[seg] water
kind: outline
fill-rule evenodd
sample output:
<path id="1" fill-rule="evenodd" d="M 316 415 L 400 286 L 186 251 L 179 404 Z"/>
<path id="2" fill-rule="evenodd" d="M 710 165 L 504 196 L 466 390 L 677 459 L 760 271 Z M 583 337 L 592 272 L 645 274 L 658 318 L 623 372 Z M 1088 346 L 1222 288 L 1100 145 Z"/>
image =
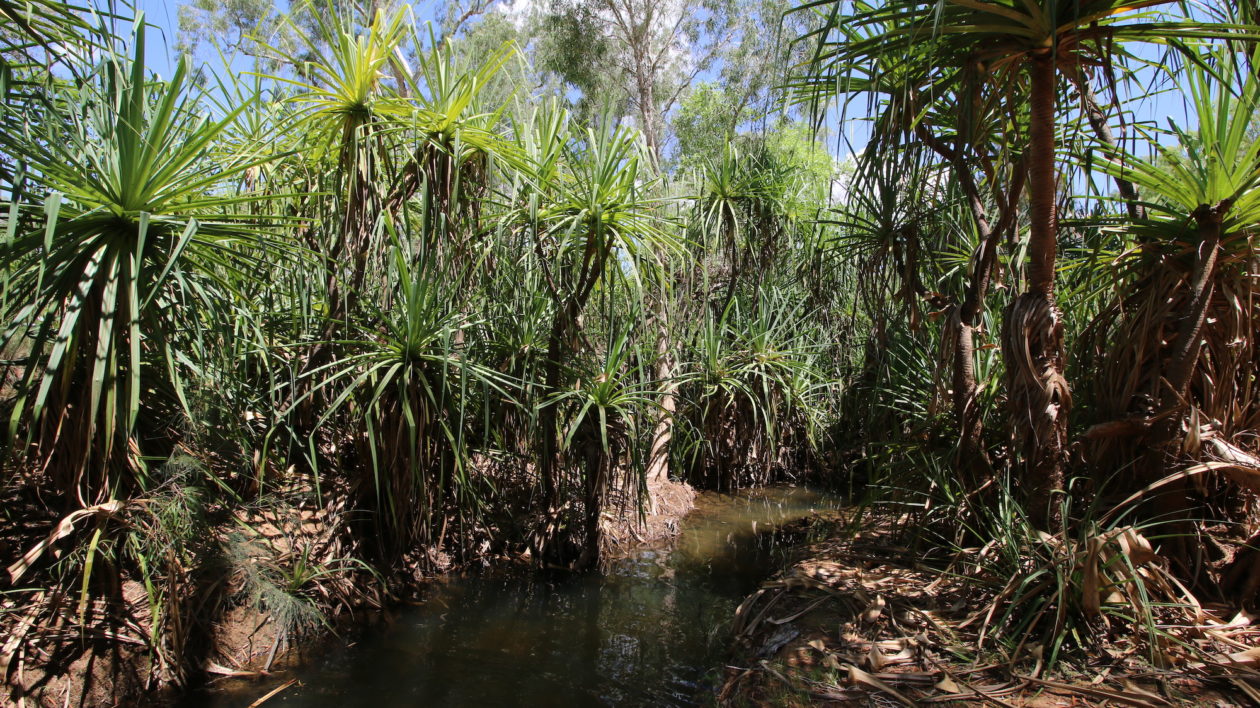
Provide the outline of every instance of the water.
<path id="1" fill-rule="evenodd" d="M 616 562 L 604 574 L 548 574 L 495 571 L 457 576 L 436 583 L 422 606 L 401 610 L 389 625 L 363 630 L 347 645 L 332 649 L 289 674 L 191 698 L 198 706 L 244 706 L 291 676 L 301 681 L 267 702 L 266 706 L 359 706 L 385 708 L 408 706 L 684 706 L 711 702 L 714 677 L 724 658 L 728 640 L 727 629 L 737 605 L 781 562 L 772 537 L 755 531 L 833 505 L 827 497 L 803 488 L 770 488 L 738 495 L 699 494 L 696 510 L 685 519 L 678 541 L 669 548 L 647 548 Z"/>

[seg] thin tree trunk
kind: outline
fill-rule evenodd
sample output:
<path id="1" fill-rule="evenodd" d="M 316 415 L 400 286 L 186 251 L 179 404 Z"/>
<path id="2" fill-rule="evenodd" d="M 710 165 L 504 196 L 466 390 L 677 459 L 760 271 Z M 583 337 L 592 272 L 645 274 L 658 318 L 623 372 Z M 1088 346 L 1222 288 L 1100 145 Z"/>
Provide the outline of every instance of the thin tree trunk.
<path id="1" fill-rule="evenodd" d="M 663 386 L 659 401 L 660 409 L 655 422 L 646 476 L 649 485 L 662 483 L 668 479 L 669 465 L 669 446 L 672 439 L 672 430 L 676 408 L 675 386 L 672 381 L 673 362 L 668 350 L 668 329 L 663 320 L 658 318 L 658 328 L 656 348 L 656 378 Z M 650 502 L 655 506 L 655 499 Z"/>
<path id="2" fill-rule="evenodd" d="M 543 406 L 539 414 L 539 428 L 541 439 L 539 470 L 544 496 L 544 507 L 549 514 L 555 512 L 559 505 L 559 488 L 557 474 L 559 465 L 558 418 L 555 405 Z M 568 352 L 567 341 L 571 328 L 571 308 L 569 303 L 562 303 L 554 316 L 549 341 L 544 371 L 544 387 L 547 394 L 554 394 L 562 388 L 562 369 L 561 358 Z"/>
<path id="3" fill-rule="evenodd" d="M 1074 82 L 1081 100 L 1083 109 L 1100 143 L 1113 150 L 1117 149 L 1116 141 L 1108 123 L 1106 115 L 1088 83 L 1082 77 L 1075 77 Z M 1114 178 L 1118 192 L 1125 200 L 1130 219 L 1139 220 L 1146 217 L 1145 209 L 1139 202 L 1136 188 L 1132 182 L 1118 176 Z"/>
<path id="4" fill-rule="evenodd" d="M 593 241 L 589 241 L 576 286 L 569 295 L 562 297 L 555 291 L 556 309 L 549 339 L 545 372 L 545 391 L 550 397 L 560 393 L 565 385 L 562 359 L 574 356 L 579 350 L 580 318 L 593 290 L 603 273 L 612 249 L 612 242 L 608 241 L 603 248 L 598 248 Z M 543 553 L 559 531 L 561 504 L 559 478 L 561 467 L 561 445 L 556 404 L 554 402 L 541 408 L 539 416 L 540 452 L 539 471 L 543 488 L 546 519 L 536 547 Z"/>
<path id="5" fill-rule="evenodd" d="M 1072 403 L 1066 379 L 1062 316 L 1055 301 L 1055 275 L 1057 240 L 1055 141 L 1056 66 L 1049 50 L 1030 61 L 1031 89 L 1029 152 L 1030 240 L 1027 290 L 1009 305 L 1003 324 L 1003 353 L 1007 363 L 1007 385 L 1015 433 L 1021 438 L 1027 471 L 1025 480 L 1030 520 L 1040 528 L 1054 529 L 1061 525 L 1059 505 L 1053 496 L 1064 488 L 1064 460 L 1066 453 L 1067 417 Z"/>
<path id="6" fill-rule="evenodd" d="M 954 410 L 962 443 L 961 449 L 974 467 L 986 472 L 991 465 L 981 443 L 983 431 L 982 422 L 975 404 L 978 387 L 975 374 L 974 347 L 974 332 L 979 323 L 997 254 L 1001 230 L 991 226 L 973 183 L 967 197 L 981 238 L 981 244 L 973 260 L 973 271 L 965 297 L 957 312 L 953 387 L 954 391 Z M 983 482 L 976 478 L 973 482 Z M 969 177 L 965 182 L 972 183 Z"/>
<path id="7" fill-rule="evenodd" d="M 995 228 L 990 222 L 976 182 L 958 150 L 945 145 L 921 122 L 915 131 L 927 145 L 951 163 L 965 195 L 982 242 L 972 258 L 972 272 L 964 298 L 950 324 L 954 329 L 953 376 L 952 381 L 954 414 L 960 437 L 961 462 L 973 470 L 971 486 L 978 488 L 992 473 L 991 463 L 982 445 L 983 423 L 975 403 L 978 387 L 975 374 L 974 335 L 982 315 L 1002 233 L 1014 223 L 1018 198 L 1023 191 L 1024 177 L 1021 164 L 1010 186 L 1001 217 Z"/>
<path id="8" fill-rule="evenodd" d="M 307 380 L 313 372 L 333 361 L 333 342 L 343 337 L 349 318 L 355 311 L 365 275 L 376 203 L 374 184 L 375 158 L 370 148 L 364 149 L 368 125 L 356 118 L 348 118 L 343 128 L 339 170 L 346 180 L 346 206 L 337 240 L 330 244 L 326 254 L 326 289 L 327 309 L 319 340 L 312 345 L 298 377 L 303 383 L 294 387 L 291 401 L 301 398 L 312 390 L 313 383 Z M 314 426 L 317 401 L 309 395 L 298 409 L 295 424 L 298 429 L 309 432 Z M 343 265 L 350 263 L 349 273 L 343 273 Z"/>
<path id="9" fill-rule="evenodd" d="M 584 533 L 585 547 L 573 566 L 575 570 L 588 570 L 594 568 L 599 563 L 602 532 L 600 522 L 608 485 L 610 469 L 616 462 L 619 457 L 614 448 L 604 451 L 596 440 L 588 440 L 585 444 L 584 454 L 586 469 L 584 509 L 585 513 Z"/>

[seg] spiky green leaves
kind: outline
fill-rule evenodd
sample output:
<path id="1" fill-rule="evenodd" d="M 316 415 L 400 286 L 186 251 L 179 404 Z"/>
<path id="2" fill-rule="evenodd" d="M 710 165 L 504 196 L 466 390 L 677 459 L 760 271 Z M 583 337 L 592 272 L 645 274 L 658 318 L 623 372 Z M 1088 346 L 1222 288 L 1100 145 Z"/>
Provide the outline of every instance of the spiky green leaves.
<path id="1" fill-rule="evenodd" d="M 1192 111 L 1193 127 L 1185 128 L 1170 120 L 1170 127 L 1180 149 L 1161 145 L 1155 139 L 1157 158 L 1146 159 L 1114 150 L 1105 151 L 1107 158 L 1099 164 L 1108 175 L 1131 181 L 1145 193 L 1144 202 L 1154 218 L 1176 233 L 1188 225 L 1202 208 L 1219 210 L 1224 233 L 1228 234 L 1260 224 L 1260 143 L 1248 132 L 1260 109 L 1260 81 L 1253 76 L 1238 80 L 1231 71 L 1214 68 L 1227 65 L 1209 54 L 1186 66 L 1182 81 Z"/>
<path id="2" fill-rule="evenodd" d="M 3 137 L 4 149 L 23 158 L 36 186 L 27 192 L 44 201 L 42 216 L 37 203 L 18 204 L 30 214 L 3 249 L 10 266 L 6 285 L 4 349 L 26 348 L 25 374 L 9 428 L 14 435 L 24 431 L 41 466 L 51 471 L 61 492 L 86 504 L 110 495 L 115 485 L 139 481 L 130 475 L 110 476 L 108 468 L 138 470 L 137 449 L 129 449 L 142 413 L 162 410 L 169 417 L 182 398 L 176 372 L 189 364 L 178 343 L 197 326 L 196 318 L 176 325 L 163 312 L 177 303 L 205 309 L 207 317 L 231 295 L 230 274 L 249 267 L 248 251 L 262 233 L 243 207 L 256 198 L 227 188 L 233 177 L 263 162 L 247 152 L 225 154 L 216 150 L 215 140 L 235 118 L 234 112 L 216 121 L 205 118 L 181 61 L 170 83 L 151 83 L 144 75 L 144 28 L 138 20 L 131 57 L 108 55 L 83 87 L 49 103 L 47 113 Z"/>

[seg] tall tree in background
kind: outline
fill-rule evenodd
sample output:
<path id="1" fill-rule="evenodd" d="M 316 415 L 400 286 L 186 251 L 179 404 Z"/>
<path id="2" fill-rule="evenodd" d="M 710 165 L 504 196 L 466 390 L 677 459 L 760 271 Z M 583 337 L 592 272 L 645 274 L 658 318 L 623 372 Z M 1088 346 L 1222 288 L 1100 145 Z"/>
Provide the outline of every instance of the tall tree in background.
<path id="1" fill-rule="evenodd" d="M 729 0 L 554 0 L 540 18 L 539 70 L 557 73 L 565 82 L 580 91 L 588 113 L 600 111 L 609 94 L 621 96 L 623 106 L 634 112 L 655 166 L 659 167 L 663 153 L 664 119 L 698 74 L 712 67 L 724 49 L 729 45 L 734 29 L 734 3 Z"/>
<path id="2" fill-rule="evenodd" d="M 180 4 L 178 10 L 178 34 L 175 48 L 182 53 L 194 56 L 203 50 L 203 42 L 209 41 L 216 51 L 230 56 L 240 54 L 258 59 L 268 71 L 275 71 L 283 67 L 298 70 L 302 62 L 319 60 L 326 47 L 319 42 L 324 29 L 320 26 L 336 17 L 366 26 L 381 12 L 391 15 L 402 9 L 400 0 L 293 0 L 280 6 L 274 0 L 193 0 Z"/>

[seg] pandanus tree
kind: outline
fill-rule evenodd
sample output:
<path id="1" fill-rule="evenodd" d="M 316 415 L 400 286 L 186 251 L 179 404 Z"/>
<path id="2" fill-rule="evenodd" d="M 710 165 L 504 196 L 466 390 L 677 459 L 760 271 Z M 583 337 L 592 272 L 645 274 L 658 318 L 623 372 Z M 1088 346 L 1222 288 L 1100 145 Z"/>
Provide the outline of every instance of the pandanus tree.
<path id="1" fill-rule="evenodd" d="M 1250 133 L 1260 109 L 1260 80 L 1234 64 L 1234 56 L 1207 51 L 1185 67 L 1182 82 L 1191 107 L 1193 127 L 1170 126 L 1178 147 L 1157 146 L 1154 159 L 1146 159 L 1106 146 L 1101 168 L 1112 177 L 1129 181 L 1142 191 L 1145 218 L 1124 223 L 1135 240 L 1119 262 L 1123 265 L 1120 296 L 1097 317 L 1092 328 L 1107 347 L 1098 353 L 1106 389 L 1097 393 L 1108 420 L 1091 429 L 1089 438 L 1125 452 L 1115 461 L 1121 465 L 1134 454 L 1133 441 L 1146 443 L 1143 485 L 1161 479 L 1175 460 L 1202 456 L 1202 447 L 1228 460 L 1242 453 L 1231 441 L 1260 423 L 1260 398 L 1254 382 L 1257 358 L 1253 343 L 1260 332 L 1260 314 L 1255 303 L 1255 237 L 1260 225 L 1260 145 Z M 1163 496 L 1162 513 L 1179 517 L 1188 510 L 1190 485 L 1180 484 Z"/>
<path id="2" fill-rule="evenodd" d="M 864 95 L 873 118 L 871 140 L 861 158 L 857 182 L 840 214 L 851 244 L 867 242 L 876 247 L 869 257 L 891 256 L 899 283 L 894 299 L 904 307 L 912 327 L 919 326 L 921 299 L 949 314 L 941 339 L 952 366 L 952 400 L 959 441 L 960 458 L 973 473 L 972 486 L 981 485 L 991 470 L 981 440 L 983 431 L 976 373 L 976 338 L 985 310 L 989 287 L 997 268 L 1001 238 L 1014 228 L 1024 181 L 1016 147 L 999 137 L 1011 131 L 999 97 L 977 78 L 975 65 L 939 64 L 930 44 L 903 37 L 902 51 L 871 55 L 864 48 L 897 32 L 898 15 L 881 16 L 865 3 L 857 9 L 868 13 L 861 22 L 842 21 L 837 5 L 815 41 L 814 57 L 792 84 L 792 99 L 818 109 L 821 103 L 841 97 L 847 103 Z M 919 254 L 930 246 L 942 253 L 965 247 L 971 251 L 962 268 L 966 276 L 963 295 L 956 298 L 926 289 Z M 971 228 L 950 220 L 929 218 L 947 213 L 958 196 L 971 219 Z M 926 183 L 939 184 L 942 180 L 956 189 L 956 196 L 946 194 L 943 203 L 932 203 Z M 937 235 L 932 244 L 921 243 L 931 234 Z"/>
<path id="3" fill-rule="evenodd" d="M 952 360 L 952 402 L 960 439 L 961 460 L 970 468 L 972 488 L 982 486 L 993 470 L 982 442 L 983 427 L 978 397 L 981 387 L 976 374 L 976 338 L 986 309 L 991 283 L 1000 276 L 999 251 L 1004 237 L 1011 242 L 1018 224 L 1019 202 L 1025 186 L 1024 155 L 998 137 L 1016 128 L 1017 117 L 1001 112 L 963 70 L 957 77 L 963 81 L 958 92 L 947 92 L 925 110 L 914 126 L 914 135 L 944 161 L 969 216 L 976 243 L 964 236 L 955 240 L 971 247 L 964 269 L 966 278 L 961 297 L 949 306 L 949 317 L 944 338 Z"/>
<path id="4" fill-rule="evenodd" d="M 418 252 L 433 256 L 432 265 L 447 277 L 466 278 L 479 225 L 482 204 L 486 199 L 491 157 L 498 156 L 516 164 L 515 151 L 494 130 L 503 107 L 483 112 L 481 94 L 514 55 L 510 44 L 501 47 L 469 69 L 461 68 L 450 45 L 444 41 L 421 56 L 417 69 L 405 81 L 410 112 L 406 119 L 415 136 L 404 144 L 406 159 L 393 178 L 384 207 L 389 214 L 397 213 L 407 201 L 421 195 L 428 206 L 423 213 L 431 220 L 424 232 L 444 238 L 420 243 Z"/>
<path id="5" fill-rule="evenodd" d="M 6 268 L 2 305 L 7 326 L 0 343 L 3 352 L 27 351 L 17 364 L 24 373 L 11 409 L 10 434 L 30 444 L 20 447 L 70 507 L 88 506 L 145 488 L 144 444 L 169 448 L 179 436 L 171 425 L 186 408 L 185 387 L 193 359 L 188 350 L 199 328 L 219 318 L 230 319 L 231 281 L 252 271 L 254 246 L 272 242 L 245 207 L 255 197 L 233 193 L 231 183 L 249 170 L 274 157 L 215 150 L 216 141 L 253 101 L 216 120 L 207 119 L 198 93 L 189 86 L 187 67 L 181 60 L 168 83 L 149 80 L 144 71 L 145 31 L 138 19 L 130 57 L 107 54 L 80 88 L 48 100 L 43 117 L 7 115 L 1 143 L 7 153 L 22 156 L 28 178 L 16 187 L 2 253 Z M 200 314 L 176 324 L 165 312 L 172 307 L 192 307 Z"/>
<path id="6" fill-rule="evenodd" d="M 325 340 L 333 337 L 356 306 L 363 290 L 370 258 L 382 241 L 378 218 L 381 208 L 387 144 L 396 131 L 391 123 L 407 112 L 396 87 L 388 82 L 389 71 L 404 38 L 403 13 L 377 13 L 363 32 L 357 29 L 353 19 L 327 3 L 311 9 L 319 30 L 317 35 L 302 34 L 306 60 L 277 48 L 269 48 L 298 69 L 298 78 L 271 77 L 295 89 L 289 100 L 300 108 L 288 131 L 302 137 L 302 157 L 326 164 L 333 171 L 334 208 L 312 216 L 326 223 L 308 231 L 311 248 L 326 260 L 326 317 Z M 311 367 L 327 363 L 327 347 L 317 345 L 310 358 Z"/>
<path id="7" fill-rule="evenodd" d="M 351 337 L 339 344 L 344 349 L 339 359 L 314 372 L 320 379 L 316 392 L 326 391 L 329 402 L 320 422 L 325 423 L 337 416 L 349 417 L 355 429 L 354 496 L 364 522 L 357 531 L 386 565 L 411 560 L 427 571 L 433 558 L 428 549 L 439 550 L 479 515 L 479 497 L 468 462 L 477 427 L 478 392 L 491 391 L 504 395 L 507 383 L 503 376 L 479 363 L 464 344 L 464 332 L 480 324 L 460 311 L 461 299 L 451 297 L 450 282 L 433 276 L 432 256 L 416 258 L 405 244 L 406 229 L 391 226 L 389 289 L 395 291 L 387 307 L 370 306 L 370 318 L 354 318 Z M 428 220 L 416 219 L 421 229 Z"/>
<path id="8" fill-rule="evenodd" d="M 804 202 L 817 207 L 817 193 L 804 194 L 819 185 L 807 185 L 802 165 L 791 163 L 796 156 L 776 154 L 775 148 L 763 140 L 745 140 L 728 144 L 721 153 L 701 166 L 695 206 L 690 219 L 691 236 L 706 276 L 713 270 L 725 281 L 705 285 L 711 290 L 701 296 L 720 315 L 738 294 L 755 291 L 763 281 L 772 277 L 781 255 L 790 249 L 800 230 Z"/>
<path id="9" fill-rule="evenodd" d="M 77 62 L 64 60 L 75 59 L 78 52 L 89 50 L 93 41 L 109 39 L 104 32 L 98 33 L 87 19 L 92 14 L 88 7 L 60 0 L 0 0 L 0 18 L 4 20 L 5 31 L 0 34 L 0 101 L 13 102 L 32 96 L 46 77 L 45 72 L 57 65 L 72 72 L 78 71 Z"/>
<path id="10" fill-rule="evenodd" d="M 806 348 L 801 344 L 803 304 L 783 296 L 780 282 L 797 276 L 783 257 L 804 241 L 799 213 L 793 208 L 801 190 L 801 176 L 765 142 L 744 139 L 742 149 L 729 144 L 722 154 L 702 165 L 697 198 L 688 219 L 694 281 L 682 317 L 695 324 L 685 336 L 687 354 L 681 379 L 679 416 L 685 424 L 684 434 L 675 441 L 675 457 L 684 459 L 691 479 L 710 487 L 726 490 L 767 481 L 787 432 L 791 394 L 787 372 Z"/>
<path id="11" fill-rule="evenodd" d="M 924 276 L 931 271 L 932 252 L 927 241 L 932 231 L 930 213 L 944 205 L 935 203 L 927 185 L 934 175 L 923 162 L 924 151 L 890 147 L 886 150 L 867 153 L 859 159 L 856 172 L 847 188 L 846 200 L 825 218 L 826 223 L 835 228 L 836 234 L 827 247 L 832 254 L 855 263 L 859 272 L 854 294 L 869 308 L 882 308 L 882 315 L 874 324 L 870 337 L 879 347 L 887 338 L 888 319 L 904 319 L 911 331 L 919 331 L 923 325 L 923 304 L 941 306 L 943 302 L 932 295 Z"/>
<path id="12" fill-rule="evenodd" d="M 553 304 L 543 375 L 545 395 L 552 399 L 539 410 L 539 472 L 547 515 L 560 514 L 566 456 L 558 400 L 573 383 L 571 363 L 593 348 L 583 327 L 583 315 L 598 287 L 637 278 L 673 245 L 660 226 L 656 199 L 651 196 L 654 181 L 644 168 L 637 135 L 626 128 L 604 125 L 602 129 L 589 129 L 581 136 L 570 136 L 566 118 L 540 122 L 543 134 L 530 140 L 535 146 L 530 189 L 533 193 L 512 217 L 529 231 Z M 586 514 L 598 514 L 603 487 L 587 488 Z M 588 563 L 598 559 L 587 552 L 582 559 Z M 544 533 L 543 547 L 551 540 Z"/>
<path id="13" fill-rule="evenodd" d="M 810 319 L 817 314 L 806 309 L 793 289 L 780 283 L 769 283 L 744 297 L 732 301 L 720 313 L 708 308 L 696 315 L 701 322 L 686 344 L 686 367 L 680 381 L 680 417 L 684 423 L 675 455 L 685 461 L 690 480 L 706 487 L 726 491 L 771 483 L 775 472 L 799 473 L 794 464 L 808 460 L 819 395 L 826 389 L 818 362 L 820 335 Z"/>
<path id="14" fill-rule="evenodd" d="M 358 528 L 387 564 L 395 564 L 419 548 L 442 547 L 446 531 L 473 517 L 476 505 L 467 483 L 470 383 L 495 389 L 489 373 L 461 357 L 467 331 L 478 323 L 468 312 L 470 277 L 482 263 L 469 249 L 470 235 L 479 233 L 479 209 L 493 157 L 503 151 L 503 142 L 491 128 L 495 115 L 479 112 L 479 92 L 510 55 L 505 47 L 472 72 L 456 72 L 447 44 L 421 55 L 421 71 L 414 73 L 400 59 L 411 35 L 403 13 L 376 13 L 366 28 L 330 9 L 316 20 L 320 33 L 306 39 L 309 61 L 296 63 L 299 77 L 284 81 L 298 90 L 288 99 L 301 109 L 293 125 L 304 130 L 311 164 L 332 170 L 331 198 L 316 199 L 308 243 L 323 259 L 327 306 L 319 339 L 313 346 L 290 400 L 302 414 L 297 422 L 316 452 L 321 438 L 337 441 L 323 448 L 345 452 L 337 462 L 350 484 L 353 503 L 371 522 Z M 307 456 L 316 468 L 323 453 Z"/>
<path id="15" fill-rule="evenodd" d="M 1025 161 L 1028 171 L 1028 258 L 1024 292 L 1011 301 L 1003 317 L 1002 346 L 1007 369 L 1007 390 L 1015 432 L 1023 441 L 1023 454 L 1028 476 L 1030 513 L 1037 524 L 1058 523 L 1051 494 L 1063 488 L 1071 394 L 1065 375 L 1064 324 L 1055 296 L 1058 241 L 1057 101 L 1061 70 L 1072 71 L 1087 63 L 1108 64 L 1113 44 L 1124 40 L 1194 34 L 1198 28 L 1139 17 L 1133 22 L 1135 10 L 1169 4 L 1161 0 L 1132 3 L 1113 0 L 1086 2 L 1054 0 L 983 0 L 979 2 L 942 0 L 927 10 L 931 15 L 904 18 L 923 39 L 932 39 L 943 60 L 976 65 L 991 89 L 1003 93 L 1007 104 L 1028 100 Z"/>
<path id="16" fill-rule="evenodd" d="M 1012 424 L 1022 443 L 1031 515 L 1038 524 L 1054 523 L 1052 492 L 1062 489 L 1071 396 L 1065 373 L 1064 326 L 1055 295 L 1058 241 L 1057 103 L 1062 71 L 1076 71 L 1081 64 L 1109 64 L 1114 46 L 1126 40 L 1164 41 L 1170 37 L 1220 37 L 1222 29 L 1188 22 L 1165 21 L 1144 10 L 1172 3 L 1168 0 L 929 0 L 878 4 L 856 3 L 857 12 L 846 18 L 839 11 L 844 2 L 808 4 L 833 6 L 832 23 L 879 27 L 883 30 L 834 54 L 836 61 L 863 62 L 899 52 L 912 57 L 918 45 L 929 47 L 936 65 L 967 67 L 986 90 L 996 93 L 1007 111 L 1015 112 L 1027 104 L 1027 130 L 1015 139 L 1024 147 L 1029 212 L 1025 290 L 1009 304 L 1004 316 L 1002 337 Z"/>

